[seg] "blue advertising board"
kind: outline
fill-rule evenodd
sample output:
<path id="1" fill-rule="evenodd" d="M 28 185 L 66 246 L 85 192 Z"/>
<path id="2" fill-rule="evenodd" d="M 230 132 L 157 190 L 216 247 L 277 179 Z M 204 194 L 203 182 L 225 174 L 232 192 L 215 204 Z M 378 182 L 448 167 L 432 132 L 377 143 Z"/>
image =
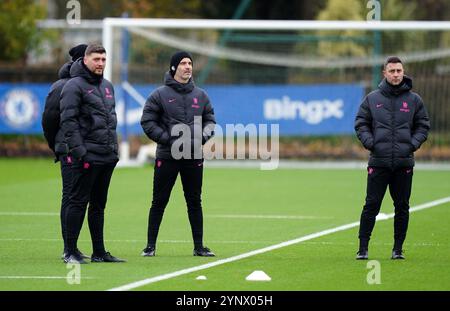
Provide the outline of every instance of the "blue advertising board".
<path id="1" fill-rule="evenodd" d="M 4 83 L 0 85 L 0 133 L 5 134 L 33 134 L 42 133 L 41 121 L 41 117 L 43 110 L 45 98 L 49 90 L 50 85 L 46 84 L 8 84 Z"/>
<path id="2" fill-rule="evenodd" d="M 204 86 L 214 107 L 217 122 L 224 130 L 227 124 L 256 124 L 279 124 L 280 135 L 330 135 L 353 134 L 353 128 L 354 118 L 364 94 L 364 87 L 359 84 L 321 84 L 317 85 L 266 85 L 262 86 L 244 85 Z M 51 84 L 0 84 L 0 133 L 37 134 L 42 133 L 41 118 L 46 96 Z M 144 101 L 156 86 L 151 85 L 134 86 L 135 93 L 127 97 L 127 134 L 143 134 L 140 122 Z M 124 103 L 123 98 L 124 90 L 120 87 L 116 87 L 116 108 L 119 126 L 118 130 L 121 134 L 124 121 Z"/>
<path id="3" fill-rule="evenodd" d="M 217 120 L 219 125 L 240 123 L 244 124 L 279 124 L 280 135 L 329 135 L 352 134 L 354 121 L 360 102 L 364 95 L 364 90 L 362 86 L 357 84 L 348 84 L 344 85 L 319 85 L 297 86 L 290 85 L 270 86 L 213 86 L 206 88 L 213 103 Z"/>

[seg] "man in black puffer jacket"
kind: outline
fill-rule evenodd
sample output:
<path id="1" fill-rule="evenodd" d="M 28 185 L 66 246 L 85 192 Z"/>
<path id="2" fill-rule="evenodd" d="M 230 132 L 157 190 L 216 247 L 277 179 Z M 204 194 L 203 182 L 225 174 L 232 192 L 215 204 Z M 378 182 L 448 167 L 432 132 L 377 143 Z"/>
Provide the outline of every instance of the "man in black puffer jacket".
<path id="1" fill-rule="evenodd" d="M 117 123 L 113 85 L 107 80 L 103 78 L 103 72 L 106 60 L 106 51 L 101 45 L 89 45 L 86 50 L 84 58 L 73 63 L 70 70 L 71 79 L 67 82 L 62 91 L 60 104 L 61 108 L 61 128 L 69 148 L 69 152 L 74 160 L 72 166 L 72 185 L 68 210 L 66 219 L 67 233 L 67 255 L 64 262 L 71 263 L 86 263 L 76 251 L 78 237 L 82 226 L 84 214 L 89 201 L 88 221 L 93 247 L 92 262 L 123 262 L 124 260 L 115 257 L 105 250 L 103 234 L 104 216 L 110 179 L 118 159 L 118 146 L 116 129 Z"/>
<path id="2" fill-rule="evenodd" d="M 181 177 L 194 243 L 194 256 L 214 256 L 213 252 L 203 245 L 203 220 L 201 202 L 201 193 L 203 173 L 203 164 L 202 145 L 212 137 L 215 123 L 214 113 L 209 99 L 205 91 L 195 86 L 192 77 L 193 60 L 189 53 L 182 51 L 174 54 L 171 59 L 169 70 L 165 75 L 165 85 L 158 88 L 150 95 L 146 102 L 141 120 L 141 124 L 146 135 L 158 144 L 154 171 L 153 200 L 149 215 L 148 232 L 148 243 L 141 255 L 146 256 L 155 256 L 156 241 L 165 208 L 169 200 L 171 191 L 179 173 Z"/>
<path id="3" fill-rule="evenodd" d="M 59 80 L 52 84 L 50 91 L 46 98 L 44 110 L 42 117 L 42 128 L 49 147 L 53 152 L 55 156 L 55 162 L 60 161 L 60 165 L 62 181 L 62 197 L 60 215 L 62 233 L 64 244 L 64 249 L 62 257 L 63 260 L 67 251 L 66 234 L 66 227 L 65 222 L 72 177 L 71 167 L 72 163 L 72 158 L 68 151 L 68 147 L 63 134 L 60 128 L 60 98 L 63 87 L 70 78 L 70 69 L 74 61 L 84 56 L 87 45 L 81 44 L 70 49 L 69 54 L 72 60 L 64 64 L 58 72 Z M 90 258 L 77 250 L 76 251 L 82 258 Z"/>
<path id="4" fill-rule="evenodd" d="M 356 259 L 368 259 L 368 243 L 388 185 L 395 209 L 394 226 L 394 244 L 391 259 L 404 259 L 402 247 L 406 236 L 409 218 L 409 201 L 412 183 L 414 160 L 414 152 L 426 141 L 430 125 L 429 119 L 421 97 L 412 91 L 412 79 L 404 75 L 403 64 L 398 57 L 393 56 L 387 59 L 384 66 L 384 78 L 377 89 L 366 96 L 361 105 L 355 120 L 355 128 L 358 138 L 366 149 L 370 150 L 370 156 L 368 166 L 367 194 L 364 207 L 361 216 L 359 234 L 360 245 Z"/>

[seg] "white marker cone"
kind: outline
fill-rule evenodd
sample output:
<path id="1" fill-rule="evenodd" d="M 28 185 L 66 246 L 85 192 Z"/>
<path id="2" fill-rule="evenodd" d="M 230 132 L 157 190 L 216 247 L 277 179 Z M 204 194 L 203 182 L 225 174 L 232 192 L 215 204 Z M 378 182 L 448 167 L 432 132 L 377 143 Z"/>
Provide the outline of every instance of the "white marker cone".
<path id="1" fill-rule="evenodd" d="M 260 270 L 256 270 L 246 277 L 246 280 L 249 281 L 271 281 L 271 279 L 265 272 Z"/>
<path id="2" fill-rule="evenodd" d="M 196 280 L 207 280 L 207 277 L 203 275 L 201 275 L 197 277 Z"/>

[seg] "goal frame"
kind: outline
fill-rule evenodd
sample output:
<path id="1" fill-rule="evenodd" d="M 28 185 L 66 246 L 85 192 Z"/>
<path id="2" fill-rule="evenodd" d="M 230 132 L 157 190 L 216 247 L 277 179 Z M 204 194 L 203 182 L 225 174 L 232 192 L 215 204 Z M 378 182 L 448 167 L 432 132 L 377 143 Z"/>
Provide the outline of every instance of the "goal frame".
<path id="1" fill-rule="evenodd" d="M 142 27 L 158 29 L 210 29 L 229 30 L 233 29 L 246 30 L 337 30 L 369 30 L 373 31 L 380 30 L 405 31 L 406 30 L 411 31 L 418 30 L 422 31 L 441 30 L 450 30 L 450 21 L 380 21 L 376 20 L 362 21 L 328 21 L 306 20 L 240 20 L 232 19 L 228 20 L 220 19 L 176 19 L 154 18 L 104 18 L 103 23 L 102 42 L 108 54 L 104 75 L 105 79 L 112 80 L 112 62 L 114 53 L 113 42 L 113 34 L 116 28 L 133 27 Z M 127 163 L 131 163 L 129 155 L 129 144 L 127 140 L 123 140 L 120 144 L 120 158 L 123 165 L 127 166 Z"/>

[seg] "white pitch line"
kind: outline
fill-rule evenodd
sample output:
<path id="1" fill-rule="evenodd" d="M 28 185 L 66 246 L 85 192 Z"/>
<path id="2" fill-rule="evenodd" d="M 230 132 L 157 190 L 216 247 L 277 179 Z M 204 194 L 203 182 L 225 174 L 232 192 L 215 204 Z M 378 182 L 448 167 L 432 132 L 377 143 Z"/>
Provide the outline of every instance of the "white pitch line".
<path id="1" fill-rule="evenodd" d="M 245 240 L 208 240 L 208 243 L 221 244 L 262 244 L 273 243 L 276 241 L 265 241 L 261 240 L 257 241 Z M 43 239 L 21 238 L 0 238 L 0 242 L 18 242 L 22 241 L 27 242 L 41 241 L 50 242 L 59 242 L 63 241 L 60 239 Z M 123 243 L 146 243 L 147 241 L 145 238 L 140 240 L 104 240 L 104 242 Z M 191 244 L 193 240 L 158 240 L 158 243 L 163 243 L 184 244 L 182 243 Z M 79 242 L 91 242 L 91 240 L 78 239 Z"/>
<path id="2" fill-rule="evenodd" d="M 59 213 L 51 212 L 0 212 L 0 216 L 57 216 L 61 215 Z"/>
<path id="3" fill-rule="evenodd" d="M 107 291 L 124 291 L 129 290 L 150 284 L 198 271 L 221 265 L 257 255 L 309 240 L 330 234 L 360 226 L 359 225 L 359 221 L 351 223 L 318 232 L 270 246 L 231 257 L 219 260 L 198 266 L 196 266 L 153 277 L 131 283 L 110 289 Z M 429 202 L 410 208 L 410 212 L 414 212 L 446 203 L 450 201 L 450 196 Z M 392 218 L 394 214 L 388 214 L 385 218 L 376 220 L 376 221 L 380 221 Z"/>
<path id="4" fill-rule="evenodd" d="M 219 214 L 215 215 L 205 215 L 205 217 L 210 218 L 226 218 L 245 219 L 332 219 L 333 217 L 308 216 L 300 215 L 247 215 L 227 214 Z"/>
<path id="5" fill-rule="evenodd" d="M 367 167 L 367 161 L 307 161 L 285 160 L 280 160 L 278 163 L 278 169 L 306 169 L 310 170 L 337 169 L 363 169 Z M 259 160 L 207 160 L 205 163 L 205 167 L 218 168 L 245 168 L 249 169 L 260 168 L 260 164 L 264 162 Z M 417 162 L 413 170 L 440 171 L 450 171 L 450 162 L 431 163 Z"/>
<path id="6" fill-rule="evenodd" d="M 333 217 L 308 216 L 302 215 L 247 215 L 225 214 L 220 214 L 214 215 L 206 215 L 203 217 L 212 218 L 219 218 L 252 219 L 309 219 L 332 219 Z M 59 216 L 59 213 L 51 212 L 0 212 L 0 216 Z"/>
<path id="7" fill-rule="evenodd" d="M 66 279 L 69 277 L 65 276 L 0 276 L 0 279 Z M 85 277 L 81 278 L 80 276 L 80 279 L 95 279 L 92 277 Z"/>

